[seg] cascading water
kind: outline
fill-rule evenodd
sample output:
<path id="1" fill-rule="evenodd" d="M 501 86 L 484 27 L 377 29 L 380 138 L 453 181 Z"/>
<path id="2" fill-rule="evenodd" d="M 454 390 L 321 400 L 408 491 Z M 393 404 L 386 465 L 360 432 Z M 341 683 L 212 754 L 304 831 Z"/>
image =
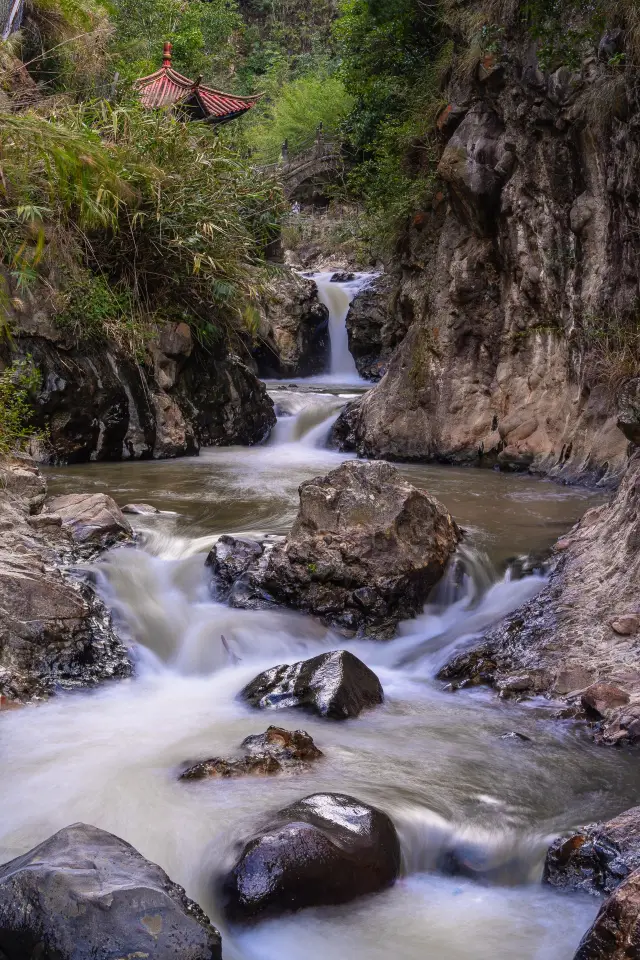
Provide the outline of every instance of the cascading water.
<path id="1" fill-rule="evenodd" d="M 330 377 L 346 382 L 363 382 L 358 373 L 354 359 L 349 350 L 346 320 L 350 305 L 354 297 L 371 282 L 375 274 L 360 273 L 351 275 L 352 279 L 341 281 L 331 280 L 336 274 L 332 271 L 308 275 L 316 284 L 320 301 L 326 306 L 329 312 L 330 354 Z"/>
<path id="2" fill-rule="evenodd" d="M 223 532 L 272 537 L 287 533 L 296 513 L 298 484 L 337 465 L 345 456 L 322 448 L 330 426 L 350 394 L 310 382 L 292 389 L 269 384 L 279 420 L 269 443 L 250 448 L 208 448 L 197 458 L 164 463 L 92 464 L 52 471 L 50 493 L 107 488 L 121 503 L 147 500 L 166 512 L 150 517 L 133 517 L 139 537 L 135 548 L 115 548 L 91 569 L 123 635 L 130 640 L 138 668 L 135 679 L 2 715 L 3 753 L 0 863 L 22 853 L 61 827 L 80 819 L 116 833 L 158 863 L 200 903 L 222 930 L 225 960 L 317 960 L 333 955 L 358 960 L 421 960 L 424 956 L 463 960 L 569 960 L 599 906 L 591 897 L 561 897 L 540 885 L 542 857 L 549 836 L 573 824 L 603 818 L 637 802 L 638 776 L 634 758 L 607 753 L 558 725 L 551 706 L 506 704 L 480 691 L 452 696 L 433 678 L 445 658 L 542 589 L 543 576 L 501 577 L 509 555 L 542 550 L 582 512 L 592 493 L 489 472 L 413 465 L 400 468 L 408 479 L 443 499 L 466 531 L 465 546 L 419 617 L 401 625 L 395 641 L 348 640 L 304 615 L 285 610 L 238 610 L 216 600 L 204 562 L 208 549 Z M 269 812 L 318 790 L 348 793 L 388 811 L 400 831 L 404 875 L 393 889 L 343 907 L 307 911 L 240 931 L 225 927 L 216 897 L 216 878 Z M 347 646 L 379 674 L 386 703 L 343 724 L 307 715 L 253 711 L 237 700 L 240 689 L 262 669 Z M 182 763 L 235 754 L 245 736 L 263 731 L 271 722 L 309 731 L 325 757 L 302 775 L 183 783 L 176 778 Z M 337 341 L 335 376 L 345 385 L 355 368 L 345 369 L 345 340 Z M 529 742 L 500 739 L 513 728 L 529 737 Z M 328 298 L 347 296 L 327 278 Z"/>

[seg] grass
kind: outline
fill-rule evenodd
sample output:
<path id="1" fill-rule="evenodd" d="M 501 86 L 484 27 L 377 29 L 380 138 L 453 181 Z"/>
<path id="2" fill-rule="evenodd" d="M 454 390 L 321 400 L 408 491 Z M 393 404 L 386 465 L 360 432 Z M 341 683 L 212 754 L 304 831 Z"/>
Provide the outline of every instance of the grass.
<path id="1" fill-rule="evenodd" d="M 602 383 L 611 394 L 615 394 L 621 385 L 628 380 L 640 376 L 640 314 L 626 321 L 619 317 L 611 316 L 588 316 L 584 318 L 581 333 L 585 348 L 585 365 L 597 383 Z"/>
<path id="2" fill-rule="evenodd" d="M 135 105 L 113 107 L 103 101 L 64 107 L 47 119 L 32 113 L 0 116 L 4 135 L 0 155 L 0 256 L 11 277 L 12 295 L 37 282 L 45 283 L 52 270 L 66 275 L 62 316 L 78 336 L 94 334 L 101 323 L 115 339 L 120 328 L 127 341 L 140 318 L 188 318 L 197 336 L 205 341 L 252 321 L 252 304 L 257 298 L 256 267 L 277 231 L 284 205 L 281 192 L 275 181 L 257 175 L 206 126 L 183 124 L 165 114 L 148 114 Z"/>

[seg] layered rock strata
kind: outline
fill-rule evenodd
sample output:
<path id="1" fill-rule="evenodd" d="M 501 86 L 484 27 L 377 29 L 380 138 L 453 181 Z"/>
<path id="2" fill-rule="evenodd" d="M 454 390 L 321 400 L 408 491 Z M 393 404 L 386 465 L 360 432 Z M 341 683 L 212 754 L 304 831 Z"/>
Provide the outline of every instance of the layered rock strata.
<path id="1" fill-rule="evenodd" d="M 390 265 L 392 289 L 381 318 L 363 317 L 350 337 L 359 350 L 359 329 L 366 340 L 371 326 L 409 331 L 389 363 L 381 384 L 346 408 L 333 430 L 337 445 L 367 457 L 497 465 L 503 468 L 539 470 L 557 478 L 616 485 L 624 468 L 627 442 L 617 429 L 612 386 L 630 365 L 617 363 L 637 327 L 640 268 L 636 250 L 640 205 L 636 186 L 640 175 L 639 89 L 632 69 L 621 71 L 588 56 L 578 69 L 542 70 L 522 25 L 504 23 L 496 52 L 486 56 L 471 75 L 462 76 L 454 59 L 445 94 L 450 100 L 437 122 L 441 153 L 432 204 L 416 214 Z"/>
<path id="2" fill-rule="evenodd" d="M 104 605 L 89 584 L 61 570 L 61 561 L 73 559 L 79 546 L 73 529 L 59 514 L 43 508 L 47 487 L 35 466 L 27 459 L 0 462 L 0 529 L 2 533 L 0 551 L 0 694 L 10 703 L 49 695 L 57 689 L 96 684 L 101 681 L 129 676 L 132 667 L 126 647 L 113 631 L 110 617 Z M 110 519 L 117 521 L 117 506 L 111 501 Z M 129 526 L 120 514 L 119 536 Z M 95 552 L 100 540 L 83 545 Z M 81 535 L 89 529 L 84 525 Z"/>

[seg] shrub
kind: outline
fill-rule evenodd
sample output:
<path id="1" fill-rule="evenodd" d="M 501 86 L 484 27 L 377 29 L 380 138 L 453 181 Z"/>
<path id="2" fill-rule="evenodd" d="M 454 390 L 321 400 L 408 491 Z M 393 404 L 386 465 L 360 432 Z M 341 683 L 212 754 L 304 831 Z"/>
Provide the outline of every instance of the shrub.
<path id="1" fill-rule="evenodd" d="M 135 316 L 186 311 L 197 334 L 207 335 L 215 327 L 228 330 L 251 314 L 250 305 L 256 294 L 255 268 L 276 232 L 284 201 L 274 181 L 258 176 L 205 125 L 180 123 L 168 115 L 145 112 L 136 105 L 115 108 L 101 102 L 63 109 L 57 116 L 46 120 L 33 114 L 0 116 L 4 131 L 0 192 L 0 254 L 18 288 L 63 267 L 68 276 L 80 276 L 80 298 L 90 295 L 82 286 L 88 269 L 98 278 L 90 289 L 92 319 L 85 322 L 81 308 L 68 301 L 63 311 L 79 331 L 95 325 L 96 314 L 106 317 L 108 303 L 97 304 L 96 293 L 119 306 L 113 313 L 111 333 L 119 316 L 129 328 Z"/>
<path id="2" fill-rule="evenodd" d="M 40 385 L 40 375 L 28 356 L 25 360 L 15 361 L 0 374 L 0 453 L 7 454 L 23 451 L 31 440 L 42 438 L 33 427 L 34 414 L 33 399 Z"/>
<path id="3" fill-rule="evenodd" d="M 335 138 L 338 134 L 342 123 L 353 105 L 353 101 L 339 77 L 319 73 L 304 76 L 284 84 L 271 104 L 267 106 L 263 115 L 251 130 L 251 140 L 257 156 L 263 163 L 275 162 L 280 158 L 283 141 L 288 141 L 290 155 L 294 155 L 310 146 L 314 142 L 318 126 L 322 124 L 325 139 Z"/>

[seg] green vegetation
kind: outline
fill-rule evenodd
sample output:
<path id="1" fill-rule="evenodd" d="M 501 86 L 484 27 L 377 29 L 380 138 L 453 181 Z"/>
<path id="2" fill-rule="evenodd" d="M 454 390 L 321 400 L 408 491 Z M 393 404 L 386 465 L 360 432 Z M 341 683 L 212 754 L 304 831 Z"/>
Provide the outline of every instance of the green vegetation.
<path id="1" fill-rule="evenodd" d="M 185 3 L 180 0 L 113 0 L 113 12 L 112 19 L 115 30 L 112 46 L 113 64 L 124 79 L 132 80 L 155 71 L 160 65 L 163 41 L 168 40 L 173 44 L 173 64 L 177 70 L 193 78 L 202 74 L 207 82 L 225 81 L 237 56 L 237 36 L 243 24 L 235 0 L 197 0 Z"/>
<path id="2" fill-rule="evenodd" d="M 23 360 L 15 361 L 0 374 L 0 454 L 9 454 L 24 451 L 32 440 L 41 439 L 41 435 L 34 429 L 34 410 L 33 401 L 36 393 L 40 386 L 40 374 L 33 365 L 30 356 Z"/>
<path id="3" fill-rule="evenodd" d="M 197 334 L 205 338 L 242 321 L 256 292 L 255 268 L 276 232 L 282 201 L 276 184 L 255 174 L 206 125 L 185 125 L 164 114 L 150 114 L 135 106 L 111 107 L 104 102 L 64 108 L 48 120 L 31 113 L 3 116 L 2 176 L 0 191 L 0 241 L 3 257 L 18 290 L 55 270 L 71 278 L 66 290 L 76 292 L 76 304 L 66 301 L 61 321 L 95 338 L 99 326 L 111 337 L 120 330 L 128 343 L 132 331 L 157 317 L 186 311 Z"/>
<path id="4" fill-rule="evenodd" d="M 608 315 L 583 317 L 579 339 L 585 350 L 585 362 L 589 371 L 597 382 L 601 383 L 613 394 L 626 380 L 640 376 L 640 306 L 635 314 L 631 319 Z"/>
<path id="5" fill-rule="evenodd" d="M 342 126 L 352 107 L 353 101 L 339 77 L 319 74 L 310 74 L 283 84 L 275 102 L 267 106 L 260 120 L 251 129 L 252 144 L 257 158 L 262 162 L 268 163 L 279 160 L 283 143 L 287 140 L 290 157 L 307 148 L 314 142 L 317 129 L 321 124 L 325 139 L 331 140 L 339 136 Z"/>

